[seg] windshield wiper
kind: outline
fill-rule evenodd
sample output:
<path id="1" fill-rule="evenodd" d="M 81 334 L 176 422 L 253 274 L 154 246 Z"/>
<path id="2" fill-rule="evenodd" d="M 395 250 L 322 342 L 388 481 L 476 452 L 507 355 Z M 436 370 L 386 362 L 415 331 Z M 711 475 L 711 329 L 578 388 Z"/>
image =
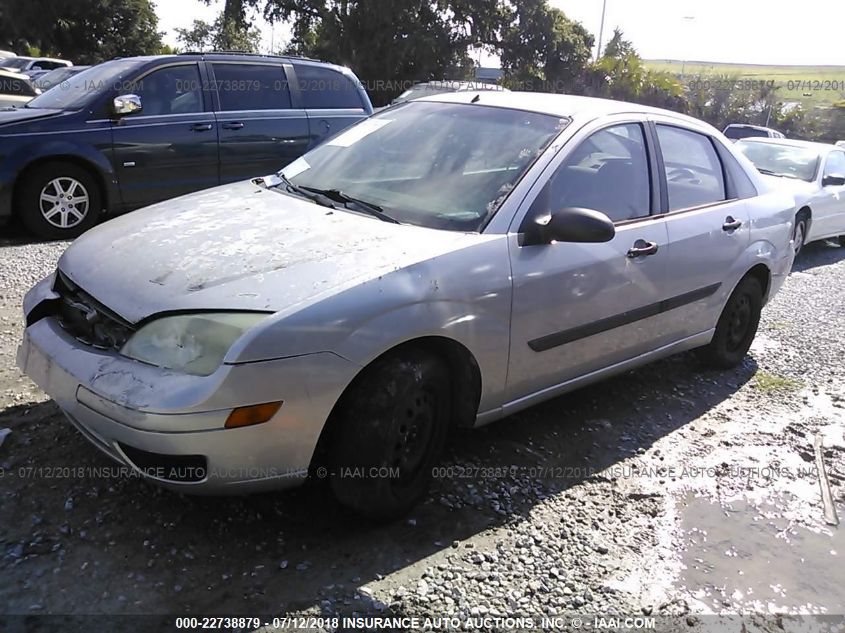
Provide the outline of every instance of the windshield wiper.
<path id="1" fill-rule="evenodd" d="M 262 181 L 267 188 L 282 188 L 288 192 L 305 198 L 319 205 L 334 209 L 338 208 L 327 196 L 321 195 L 317 192 L 313 193 L 306 188 L 296 185 L 286 176 L 280 172 L 258 179 Z"/>
<path id="2" fill-rule="evenodd" d="M 337 189 L 322 189 L 304 186 L 301 188 L 303 189 L 325 197 L 336 202 L 343 204 L 348 207 L 349 204 L 353 204 L 370 215 L 384 221 L 396 224 L 401 224 L 398 220 L 388 215 L 383 208 L 376 204 L 350 196 Z"/>
<path id="3" fill-rule="evenodd" d="M 798 176 L 793 174 L 789 174 L 772 171 L 767 169 L 757 168 L 760 173 L 777 177 L 792 179 L 803 180 Z"/>

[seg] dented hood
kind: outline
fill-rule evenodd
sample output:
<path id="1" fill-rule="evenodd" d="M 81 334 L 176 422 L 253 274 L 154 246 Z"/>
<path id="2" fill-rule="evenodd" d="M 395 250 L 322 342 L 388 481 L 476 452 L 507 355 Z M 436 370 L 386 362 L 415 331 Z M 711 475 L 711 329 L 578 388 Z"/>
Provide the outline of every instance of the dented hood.
<path id="1" fill-rule="evenodd" d="M 375 218 L 324 207 L 246 181 L 166 201 L 108 222 L 79 237 L 63 254 L 58 268 L 92 297 L 132 323 L 162 312 L 190 310 L 238 310 L 279 311 L 321 298 L 361 282 L 462 247 L 479 236 L 383 222 Z"/>

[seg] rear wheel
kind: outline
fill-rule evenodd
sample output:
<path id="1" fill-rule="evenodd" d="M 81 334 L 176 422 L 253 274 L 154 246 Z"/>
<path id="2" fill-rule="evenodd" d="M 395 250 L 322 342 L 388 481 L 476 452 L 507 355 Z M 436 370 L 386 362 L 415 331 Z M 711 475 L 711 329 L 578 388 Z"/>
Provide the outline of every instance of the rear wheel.
<path id="1" fill-rule="evenodd" d="M 713 338 L 710 344 L 698 350 L 699 356 L 706 366 L 724 369 L 735 367 L 741 363 L 750 348 L 757 331 L 762 310 L 763 296 L 762 286 L 756 278 L 748 276 L 740 281 L 725 306 L 717 324 Z"/>
<path id="2" fill-rule="evenodd" d="M 332 468 L 331 487 L 339 502 L 372 519 L 390 519 L 405 513 L 422 498 L 430 481 L 432 468 L 436 463 L 448 433 L 451 391 L 446 366 L 438 357 L 423 350 L 411 349 L 380 359 L 355 381 L 341 399 L 332 424 L 334 432 L 329 449 Z"/>
<path id="3" fill-rule="evenodd" d="M 89 171 L 72 163 L 54 162 L 41 165 L 23 176 L 17 200 L 19 217 L 28 230 L 40 237 L 48 239 L 72 239 L 96 224 L 102 209 L 102 199 L 98 183 Z"/>

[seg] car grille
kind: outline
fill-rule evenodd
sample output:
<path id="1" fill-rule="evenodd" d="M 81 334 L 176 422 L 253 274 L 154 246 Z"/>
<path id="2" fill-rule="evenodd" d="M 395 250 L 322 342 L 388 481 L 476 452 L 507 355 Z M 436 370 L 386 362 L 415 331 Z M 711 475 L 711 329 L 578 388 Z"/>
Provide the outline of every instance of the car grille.
<path id="1" fill-rule="evenodd" d="M 77 286 L 59 271 L 56 276 L 53 290 L 59 295 L 59 299 L 55 304 L 55 315 L 63 329 L 83 344 L 102 349 L 119 351 L 135 330 L 132 325 L 107 309 Z"/>

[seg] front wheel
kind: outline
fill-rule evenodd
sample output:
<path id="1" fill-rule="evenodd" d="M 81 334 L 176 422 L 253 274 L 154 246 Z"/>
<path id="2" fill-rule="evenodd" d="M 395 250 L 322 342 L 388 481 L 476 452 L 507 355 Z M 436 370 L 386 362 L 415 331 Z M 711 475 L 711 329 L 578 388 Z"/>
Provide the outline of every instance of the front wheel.
<path id="1" fill-rule="evenodd" d="M 448 433 L 451 405 L 451 391 L 447 368 L 440 358 L 422 349 L 409 349 L 379 359 L 355 381 L 341 399 L 332 424 L 333 434 L 330 447 L 332 470 L 330 482 L 333 493 L 340 502 L 367 517 L 379 520 L 390 519 L 405 513 L 423 497 Z"/>
<path id="2" fill-rule="evenodd" d="M 808 225 L 806 217 L 800 217 L 796 219 L 794 235 L 794 250 L 796 258 L 805 244 L 807 232 L 807 225 Z"/>
<path id="3" fill-rule="evenodd" d="M 35 168 L 24 176 L 17 199 L 18 211 L 21 220 L 28 230 L 39 237 L 49 239 L 70 239 L 76 237 L 97 223 L 102 209 L 101 193 L 97 182 L 90 172 L 76 164 L 61 162 L 51 162 Z"/>
<path id="4" fill-rule="evenodd" d="M 698 350 L 699 356 L 705 365 L 715 368 L 726 369 L 738 366 L 742 361 L 750 348 L 757 331 L 762 310 L 763 298 L 762 286 L 756 278 L 749 276 L 742 279 L 728 300 L 718 321 L 713 338 L 710 344 Z"/>

